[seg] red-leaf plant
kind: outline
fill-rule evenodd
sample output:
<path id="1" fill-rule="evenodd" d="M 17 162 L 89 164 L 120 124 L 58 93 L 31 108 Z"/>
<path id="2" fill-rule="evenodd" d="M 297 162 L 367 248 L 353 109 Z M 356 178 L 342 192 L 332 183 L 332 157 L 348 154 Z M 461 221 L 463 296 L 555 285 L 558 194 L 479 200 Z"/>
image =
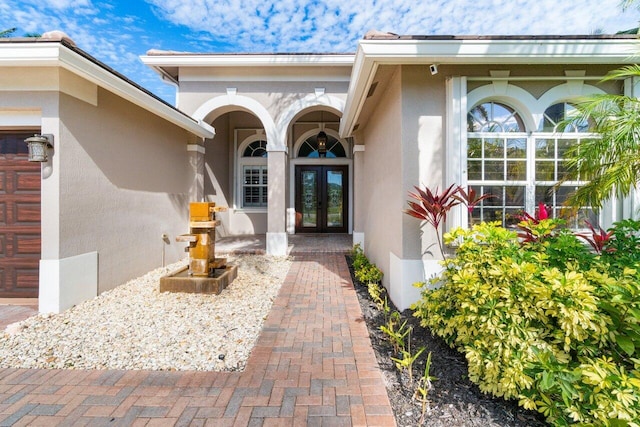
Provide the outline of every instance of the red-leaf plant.
<path id="1" fill-rule="evenodd" d="M 495 197 L 495 195 L 489 194 L 484 194 L 479 196 L 474 188 L 469 187 L 467 192 L 462 187 L 458 187 L 458 195 L 454 196 L 456 198 L 461 202 L 466 205 L 468 210 L 470 220 L 471 222 L 472 217 L 471 215 L 474 208 L 481 202 L 486 199 L 490 198 Z"/>
<path id="2" fill-rule="evenodd" d="M 523 212 L 517 216 L 520 222 L 516 225 L 519 230 L 518 236 L 522 239 L 523 243 L 536 241 L 539 237 L 534 234 L 532 227 L 538 225 L 541 221 L 550 218 L 545 203 L 539 203 L 535 218 L 526 212 Z"/>
<path id="3" fill-rule="evenodd" d="M 598 225 L 596 229 L 589 221 L 585 221 L 591 233 L 576 233 L 576 236 L 583 238 L 586 241 L 593 247 L 597 254 L 601 254 L 603 251 L 606 245 L 611 239 L 614 233 L 613 229 L 612 231 L 607 232 Z M 611 247 L 609 250 L 613 250 Z"/>
<path id="4" fill-rule="evenodd" d="M 442 223 L 446 221 L 447 213 L 454 207 L 462 202 L 461 198 L 456 195 L 460 192 L 460 187 L 453 184 L 439 194 L 437 186 L 434 192 L 427 188 L 421 189 L 414 185 L 416 192 L 409 192 L 409 196 L 413 199 L 408 201 L 409 209 L 405 210 L 405 213 L 418 219 L 426 221 L 435 228 L 438 245 L 443 258 L 445 258 L 443 245 L 440 237 L 439 228 Z"/>

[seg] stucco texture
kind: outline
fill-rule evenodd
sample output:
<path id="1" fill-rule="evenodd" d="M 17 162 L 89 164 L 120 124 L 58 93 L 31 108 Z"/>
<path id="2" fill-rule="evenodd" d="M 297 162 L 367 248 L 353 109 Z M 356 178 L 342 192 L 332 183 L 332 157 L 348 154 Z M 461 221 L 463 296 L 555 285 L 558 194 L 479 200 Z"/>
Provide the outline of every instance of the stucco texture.
<path id="1" fill-rule="evenodd" d="M 175 236 L 188 231 L 188 194 L 194 178 L 190 166 L 186 146 L 191 137 L 187 132 L 98 87 L 97 106 L 63 94 L 60 97 L 60 121 L 59 136 L 55 151 L 54 173 L 59 175 L 59 209 L 60 217 L 58 258 L 64 258 L 94 251 L 99 253 L 99 293 L 160 265 L 164 248 L 167 263 L 184 257 L 183 247 L 175 242 Z M 169 236 L 166 242 L 162 239 L 163 232 Z"/>

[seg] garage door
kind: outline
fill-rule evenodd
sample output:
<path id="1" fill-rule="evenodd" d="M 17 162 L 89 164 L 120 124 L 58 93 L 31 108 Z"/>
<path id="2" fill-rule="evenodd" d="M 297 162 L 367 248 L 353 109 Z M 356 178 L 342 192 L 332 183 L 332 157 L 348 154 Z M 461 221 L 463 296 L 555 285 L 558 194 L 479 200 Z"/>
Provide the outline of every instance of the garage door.
<path id="1" fill-rule="evenodd" d="M 41 196 L 41 168 L 40 163 L 27 162 L 27 149 L 24 140 L 35 132 L 0 132 L 0 298 L 12 297 L 33 298 L 38 296 L 38 270 L 41 246 L 41 216 L 40 212 Z"/>

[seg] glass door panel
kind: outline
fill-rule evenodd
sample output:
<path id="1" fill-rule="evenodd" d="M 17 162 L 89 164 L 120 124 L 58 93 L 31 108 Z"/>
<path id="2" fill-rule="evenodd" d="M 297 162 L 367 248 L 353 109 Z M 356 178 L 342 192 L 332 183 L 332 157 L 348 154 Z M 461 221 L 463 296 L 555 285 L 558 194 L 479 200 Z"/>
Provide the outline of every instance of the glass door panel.
<path id="1" fill-rule="evenodd" d="M 327 198 L 326 209 L 326 222 L 328 228 L 343 227 L 344 225 L 344 208 L 343 204 L 344 200 L 344 175 L 342 170 L 326 170 L 326 177 Z"/>
<path id="2" fill-rule="evenodd" d="M 301 194 L 302 202 L 301 206 L 302 222 L 302 227 L 312 227 L 314 228 L 318 226 L 318 173 L 314 170 L 309 170 L 307 171 L 303 171 L 301 176 L 302 182 Z"/>

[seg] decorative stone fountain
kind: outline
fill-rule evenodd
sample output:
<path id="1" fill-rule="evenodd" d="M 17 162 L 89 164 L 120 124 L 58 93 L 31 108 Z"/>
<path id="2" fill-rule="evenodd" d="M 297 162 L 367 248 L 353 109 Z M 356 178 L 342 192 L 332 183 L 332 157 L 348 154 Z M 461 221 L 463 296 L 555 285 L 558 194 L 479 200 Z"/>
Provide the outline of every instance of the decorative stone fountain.
<path id="1" fill-rule="evenodd" d="M 237 275 L 237 266 L 227 265 L 227 258 L 215 258 L 215 227 L 221 224 L 215 217 L 216 212 L 226 211 L 226 207 L 216 207 L 214 202 L 190 202 L 189 234 L 184 234 L 176 237 L 176 241 L 188 243 L 189 247 L 184 249 L 189 253 L 189 260 L 188 265 L 160 279 L 160 292 L 214 293 L 218 294 L 232 282 Z"/>

